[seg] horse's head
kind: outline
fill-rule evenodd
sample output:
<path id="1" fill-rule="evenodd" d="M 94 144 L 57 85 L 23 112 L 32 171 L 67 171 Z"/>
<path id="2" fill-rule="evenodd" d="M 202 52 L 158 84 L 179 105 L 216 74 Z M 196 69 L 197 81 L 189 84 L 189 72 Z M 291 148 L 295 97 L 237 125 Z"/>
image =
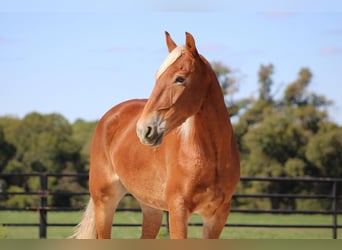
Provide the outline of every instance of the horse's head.
<path id="1" fill-rule="evenodd" d="M 186 32 L 186 44 L 182 46 L 177 46 L 168 33 L 165 31 L 167 47 L 170 53 L 161 66 L 156 75 L 156 83 L 151 95 L 145 106 L 141 116 L 137 123 L 137 127 L 136 131 L 141 143 L 151 146 L 157 146 L 161 143 L 164 136 L 173 129 L 179 126 L 187 119 L 199 111 L 206 96 L 208 88 L 208 84 L 206 80 L 206 65 L 205 60 L 198 54 L 193 36 Z"/>

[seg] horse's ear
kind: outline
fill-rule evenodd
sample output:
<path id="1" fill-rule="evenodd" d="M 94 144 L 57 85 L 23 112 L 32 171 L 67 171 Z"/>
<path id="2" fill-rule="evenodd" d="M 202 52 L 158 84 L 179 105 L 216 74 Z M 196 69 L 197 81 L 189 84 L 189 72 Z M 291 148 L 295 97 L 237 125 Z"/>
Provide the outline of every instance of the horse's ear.
<path id="1" fill-rule="evenodd" d="M 194 38 L 193 37 L 190 33 L 186 32 L 185 31 L 186 39 L 186 45 L 187 49 L 191 51 L 193 55 L 197 56 L 198 54 L 196 47 Z"/>
<path id="2" fill-rule="evenodd" d="M 170 35 L 166 30 L 165 32 L 166 38 L 166 42 L 168 49 L 169 53 L 170 52 L 177 47 L 176 43 L 173 41 Z"/>

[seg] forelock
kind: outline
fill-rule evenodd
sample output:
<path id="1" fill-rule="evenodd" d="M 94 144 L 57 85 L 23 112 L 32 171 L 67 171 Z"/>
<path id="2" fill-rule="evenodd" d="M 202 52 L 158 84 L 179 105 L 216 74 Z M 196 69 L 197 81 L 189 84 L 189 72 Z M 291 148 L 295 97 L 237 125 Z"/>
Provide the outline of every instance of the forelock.
<path id="1" fill-rule="evenodd" d="M 156 74 L 156 79 L 157 79 L 165 72 L 167 68 L 175 62 L 182 54 L 185 49 L 185 46 L 178 46 L 170 53 L 169 54 L 165 60 L 161 65 L 159 69 Z"/>

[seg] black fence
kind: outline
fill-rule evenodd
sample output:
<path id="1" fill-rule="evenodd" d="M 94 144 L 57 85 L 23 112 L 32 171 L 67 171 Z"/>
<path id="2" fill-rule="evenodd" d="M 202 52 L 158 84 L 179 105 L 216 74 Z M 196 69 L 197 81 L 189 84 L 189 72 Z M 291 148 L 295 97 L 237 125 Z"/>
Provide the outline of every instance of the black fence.
<path id="1" fill-rule="evenodd" d="M 268 178 L 260 177 L 242 177 L 240 182 L 265 182 L 278 183 L 307 182 L 317 184 L 324 183 L 329 186 L 330 192 L 325 194 L 294 194 L 274 193 L 248 194 L 236 193 L 233 198 L 235 201 L 241 198 L 261 199 L 259 198 L 280 199 L 286 198 L 293 199 L 322 199 L 330 201 L 330 209 L 324 210 L 308 210 L 286 209 L 244 209 L 232 208 L 230 213 L 262 214 L 260 213 L 275 214 L 318 214 L 331 215 L 331 224 L 300 225 L 298 224 L 259 224 L 245 223 L 241 224 L 227 223 L 225 227 L 243 227 L 266 228 L 315 228 L 332 229 L 332 239 L 337 239 L 338 228 L 342 228 L 342 225 L 338 223 L 338 215 L 342 214 L 342 210 L 338 209 L 338 205 L 342 200 L 342 196 L 340 192 L 342 185 L 342 179 L 332 178 L 294 178 L 272 177 Z M 67 177 L 88 178 L 88 174 L 51 174 L 47 173 L 35 174 L 0 174 L 0 179 L 12 177 L 32 177 L 39 178 L 40 185 L 40 189 L 34 192 L 0 192 L 0 195 L 8 196 L 9 195 L 35 195 L 39 197 L 39 205 L 36 207 L 12 208 L 0 207 L 0 211 L 38 211 L 39 217 L 39 223 L 0 223 L 0 226 L 11 227 L 30 227 L 35 226 L 39 227 L 39 238 L 47 238 L 47 227 L 72 227 L 77 225 L 69 223 L 47 223 L 47 215 L 49 211 L 78 211 L 84 208 L 58 207 L 53 207 L 48 205 L 48 196 L 61 195 L 61 192 L 53 192 L 48 190 L 48 179 L 51 177 L 58 177 L 56 178 Z M 113 226 L 122 227 L 122 226 L 133 227 L 140 227 L 140 224 L 113 224 Z M 117 212 L 127 211 L 136 212 L 141 212 L 140 208 L 123 209 L 117 209 Z M 80 192 L 70 193 L 69 191 L 68 195 L 78 196 L 81 195 L 89 195 L 89 192 Z M 202 226 L 202 223 L 189 223 L 189 226 Z M 162 225 L 168 228 L 168 222 Z"/>

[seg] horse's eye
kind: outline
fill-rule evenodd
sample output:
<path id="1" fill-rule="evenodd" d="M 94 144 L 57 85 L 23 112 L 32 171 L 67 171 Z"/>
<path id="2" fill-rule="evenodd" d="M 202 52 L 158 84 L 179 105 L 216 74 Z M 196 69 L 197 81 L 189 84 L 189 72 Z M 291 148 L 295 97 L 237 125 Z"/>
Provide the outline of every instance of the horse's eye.
<path id="1" fill-rule="evenodd" d="M 185 78 L 181 77 L 182 76 L 177 76 L 175 80 L 176 85 L 177 83 L 180 84 L 181 84 L 185 82 Z"/>

